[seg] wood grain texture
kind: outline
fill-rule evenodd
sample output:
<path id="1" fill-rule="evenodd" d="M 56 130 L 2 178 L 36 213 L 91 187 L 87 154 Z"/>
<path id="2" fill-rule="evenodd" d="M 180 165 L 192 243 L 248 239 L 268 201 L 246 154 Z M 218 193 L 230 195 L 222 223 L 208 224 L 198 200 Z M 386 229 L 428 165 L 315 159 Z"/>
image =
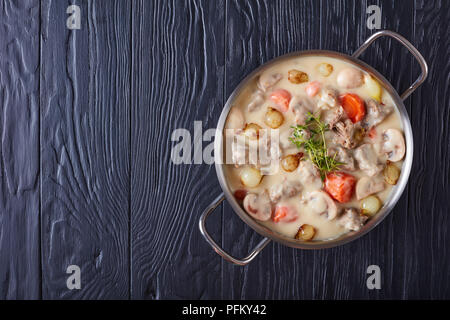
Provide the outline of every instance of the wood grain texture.
<path id="1" fill-rule="evenodd" d="M 409 215 L 408 220 L 408 228 L 404 236 L 408 244 L 407 248 L 407 255 L 410 262 L 406 270 L 405 289 L 407 298 L 432 298 L 437 299 L 450 298 L 450 250 L 448 246 L 450 242 L 450 207 L 449 203 L 450 187 L 450 65 L 450 35 L 450 3 L 446 1 L 425 1 L 417 0 L 415 4 L 414 25 L 415 35 L 414 42 L 428 63 L 429 69 L 429 75 L 427 80 L 419 90 L 411 96 L 411 120 L 414 133 L 414 159 L 409 186 L 410 194 L 408 198 Z M 419 66 L 414 62 L 413 74 L 415 79 L 420 71 Z"/>
<path id="2" fill-rule="evenodd" d="M 0 1 L 0 129 L 1 137 L 0 160 L 0 299 L 36 299 L 40 297 L 40 275 L 39 202 L 39 62 L 39 1 Z"/>
<path id="3" fill-rule="evenodd" d="M 104 299 L 129 297 L 129 218 L 128 214 L 129 178 L 130 88 L 131 38 L 130 4 L 124 1 L 76 1 L 81 8 L 81 30 L 66 29 L 66 9 L 71 1 L 46 1 L 42 3 L 41 64 L 41 116 L 42 260 L 42 294 L 44 299 Z M 81 290 L 69 290 L 66 286 L 66 269 L 71 263 L 81 267 Z"/>
<path id="4" fill-rule="evenodd" d="M 133 59 L 131 165 L 132 298 L 160 299 L 209 298 L 220 298 L 222 284 L 221 277 L 221 261 L 201 237 L 197 226 L 200 212 L 219 194 L 220 188 L 216 181 L 214 168 L 210 165 L 189 164 L 175 165 L 171 162 L 171 148 L 179 141 L 171 142 L 171 133 L 178 128 L 187 128 L 194 139 L 194 120 L 202 121 L 203 130 L 215 126 L 223 105 L 224 67 L 224 7 L 222 1 L 137 1 L 133 6 Z M 221 220 L 220 212 L 211 218 L 210 231 L 220 239 Z"/>

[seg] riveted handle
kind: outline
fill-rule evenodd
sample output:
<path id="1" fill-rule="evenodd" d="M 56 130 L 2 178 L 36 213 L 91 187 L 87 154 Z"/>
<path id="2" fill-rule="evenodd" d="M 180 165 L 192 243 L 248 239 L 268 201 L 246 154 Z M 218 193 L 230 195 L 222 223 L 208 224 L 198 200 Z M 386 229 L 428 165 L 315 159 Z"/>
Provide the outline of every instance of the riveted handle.
<path id="1" fill-rule="evenodd" d="M 428 73 L 428 68 L 427 64 L 425 60 L 418 50 L 407 40 L 399 34 L 395 32 L 387 30 L 383 30 L 376 33 L 369 37 L 352 55 L 354 58 L 358 58 L 368 47 L 372 43 L 377 39 L 383 36 L 387 36 L 393 38 L 401 43 L 405 47 L 408 49 L 418 62 L 421 68 L 421 73 L 414 83 L 401 95 L 402 100 L 404 100 L 411 94 L 424 82 L 427 77 Z"/>
<path id="2" fill-rule="evenodd" d="M 216 252 L 226 260 L 237 265 L 244 266 L 250 263 L 259 253 L 271 240 L 269 238 L 265 238 L 260 242 L 257 245 L 245 258 L 241 259 L 236 258 L 226 252 L 215 242 L 206 229 L 206 220 L 211 213 L 226 199 L 222 193 L 208 206 L 202 214 L 199 221 L 199 228 L 201 233 L 205 239 L 213 248 Z"/>

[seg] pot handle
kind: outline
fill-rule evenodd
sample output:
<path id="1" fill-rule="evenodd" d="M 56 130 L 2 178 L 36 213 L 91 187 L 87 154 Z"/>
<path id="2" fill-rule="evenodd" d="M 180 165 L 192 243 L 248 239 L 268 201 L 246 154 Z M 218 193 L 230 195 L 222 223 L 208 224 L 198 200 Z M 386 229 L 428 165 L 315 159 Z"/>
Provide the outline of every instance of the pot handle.
<path id="1" fill-rule="evenodd" d="M 232 256 L 226 252 L 215 242 L 207 231 L 205 225 L 206 220 L 209 215 L 226 199 L 222 193 L 209 205 L 201 215 L 199 222 L 199 228 L 201 233 L 205 239 L 213 248 L 216 252 L 226 260 L 237 265 L 244 266 L 250 263 L 259 253 L 271 240 L 269 238 L 265 238 L 261 241 L 258 244 L 249 255 L 242 259 L 238 259 Z"/>
<path id="2" fill-rule="evenodd" d="M 395 32 L 387 30 L 383 30 L 376 33 L 371 36 L 353 53 L 352 57 L 357 58 L 365 51 L 370 44 L 380 37 L 384 36 L 388 36 L 395 39 L 408 49 L 418 62 L 421 68 L 421 74 L 416 80 L 401 96 L 402 100 L 404 100 L 420 86 L 424 82 L 427 77 L 428 73 L 428 68 L 427 64 L 425 60 L 418 50 L 407 40 L 399 34 Z"/>

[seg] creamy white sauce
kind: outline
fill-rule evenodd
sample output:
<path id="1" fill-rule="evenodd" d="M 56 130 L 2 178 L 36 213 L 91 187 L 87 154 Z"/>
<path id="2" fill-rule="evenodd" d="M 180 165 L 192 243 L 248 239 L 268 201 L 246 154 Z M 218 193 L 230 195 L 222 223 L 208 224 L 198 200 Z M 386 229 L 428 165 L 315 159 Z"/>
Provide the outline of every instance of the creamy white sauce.
<path id="1" fill-rule="evenodd" d="M 270 92 L 280 88 L 288 90 L 292 96 L 306 96 L 305 87 L 311 81 L 320 81 L 323 88 L 327 86 L 337 89 L 339 94 L 348 93 L 355 93 L 366 101 L 370 99 L 367 90 L 364 86 L 352 89 L 345 89 L 339 88 L 336 82 L 337 76 L 342 69 L 350 67 L 357 68 L 343 61 L 332 58 L 320 56 L 312 57 L 295 57 L 281 62 L 266 69 L 261 76 L 265 76 L 275 73 L 281 73 L 283 78 L 266 92 L 266 99 L 259 109 L 249 112 L 247 107 L 251 100 L 253 94 L 257 89 L 257 79 L 245 87 L 236 98 L 226 124 L 224 128 L 236 128 L 236 123 L 240 123 L 235 116 L 240 110 L 244 118 L 244 123 L 255 123 L 265 129 L 270 129 L 264 122 L 264 116 L 268 108 L 274 104 L 269 98 Z M 336 219 L 330 220 L 324 215 L 319 215 L 314 212 L 319 208 L 311 208 L 312 203 L 303 201 L 311 191 L 317 190 L 317 184 L 304 184 L 301 193 L 293 197 L 281 200 L 277 205 L 287 205 L 297 209 L 298 217 L 294 222 L 274 222 L 270 220 L 260 223 L 271 229 L 289 237 L 294 237 L 302 224 L 311 224 L 316 230 L 314 240 L 323 240 L 335 238 L 348 231 L 337 223 Z M 293 172 L 286 172 L 281 167 L 275 175 L 264 176 L 260 184 L 254 188 L 245 187 L 240 180 L 240 172 L 245 166 L 236 167 L 231 164 L 224 164 L 224 171 L 227 183 L 232 192 L 236 190 L 244 189 L 257 194 L 286 179 L 299 181 L 301 176 L 298 169 Z M 364 138 L 365 142 L 372 143 L 376 148 L 381 139 L 382 131 L 391 128 L 402 130 L 399 114 L 397 109 L 388 93 L 383 89 L 381 101 L 384 105 L 393 107 L 394 111 L 379 124 L 375 127 L 376 133 L 376 139 Z M 282 149 L 282 156 L 299 152 L 296 146 L 286 141 L 291 131 L 290 126 L 295 125 L 293 111 L 283 112 L 284 120 L 279 132 L 282 140 L 282 144 L 290 146 Z M 288 72 L 292 68 L 308 73 L 309 81 L 301 84 L 293 84 L 288 79 Z M 324 62 L 333 65 L 333 72 L 327 77 L 321 76 L 317 70 L 317 65 Z M 339 209 L 347 207 L 360 208 L 360 203 L 353 194 L 352 201 L 342 204 L 335 201 Z M 393 187 L 385 183 L 385 189 L 376 194 L 383 203 L 388 197 Z M 366 175 L 359 169 L 355 160 L 356 171 L 346 171 L 357 179 Z M 328 138 L 331 133 L 327 133 L 327 147 L 335 146 Z M 385 155 L 379 155 L 379 161 L 384 164 L 386 160 Z M 318 97 L 312 98 L 316 109 Z M 396 163 L 397 167 L 402 168 L 402 161 Z M 375 177 L 382 178 L 382 172 Z"/>

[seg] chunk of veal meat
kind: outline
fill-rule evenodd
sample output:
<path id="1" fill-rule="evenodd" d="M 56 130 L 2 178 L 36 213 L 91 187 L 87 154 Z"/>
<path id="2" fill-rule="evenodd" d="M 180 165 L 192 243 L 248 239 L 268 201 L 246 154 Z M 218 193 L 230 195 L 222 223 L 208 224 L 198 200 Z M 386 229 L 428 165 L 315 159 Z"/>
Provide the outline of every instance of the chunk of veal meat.
<path id="1" fill-rule="evenodd" d="M 332 108 L 331 110 L 326 111 L 323 121 L 327 124 L 330 129 L 336 128 L 335 127 L 336 123 L 338 123 L 345 116 L 345 112 L 342 106 L 337 106 L 336 108 Z"/>
<path id="2" fill-rule="evenodd" d="M 375 175 L 380 172 L 384 167 L 378 163 L 377 156 L 371 144 L 364 144 L 354 150 L 354 157 L 358 162 L 359 168 L 365 172 L 370 177 Z"/>
<path id="3" fill-rule="evenodd" d="M 323 183 L 318 170 L 313 164 L 311 161 L 307 160 L 303 160 L 302 162 L 301 160 L 299 167 L 298 166 L 299 179 L 302 184 L 310 190 L 315 190 L 320 189 L 323 187 Z"/>
<path id="4" fill-rule="evenodd" d="M 265 100 L 264 93 L 259 89 L 258 89 L 252 94 L 251 99 L 247 107 L 249 112 L 252 112 L 259 109 L 263 104 Z"/>
<path id="5" fill-rule="evenodd" d="M 238 129 L 233 131 L 232 135 L 227 131 L 228 136 L 227 139 L 231 139 L 231 162 L 237 167 L 247 164 L 253 165 L 259 168 L 262 174 L 267 175 L 273 174 L 277 172 L 279 167 L 279 160 L 282 154 L 279 144 L 279 139 L 274 136 L 272 138 L 273 131 L 265 130 L 260 130 L 260 136 L 258 140 L 252 140 L 243 134 L 243 130 Z"/>
<path id="6" fill-rule="evenodd" d="M 243 130 L 235 130 L 236 134 L 230 136 L 230 139 L 232 139 L 231 146 L 231 159 L 233 164 L 237 167 L 246 164 L 248 156 L 248 150 L 249 150 L 246 137 L 242 134 Z"/>
<path id="7" fill-rule="evenodd" d="M 280 146 L 279 137 L 274 135 L 276 131 L 272 130 L 264 130 L 258 141 L 257 165 L 263 175 L 271 175 L 277 173 L 279 169 L 280 165 L 280 160 L 282 153 Z"/>
<path id="8" fill-rule="evenodd" d="M 383 121 L 387 115 L 388 115 L 392 112 L 392 108 L 390 107 L 385 106 L 381 107 L 375 100 L 371 99 L 366 104 L 366 109 L 367 113 L 362 123 L 363 128 L 369 130 Z"/>
<path id="9" fill-rule="evenodd" d="M 291 137 L 292 137 L 294 129 L 292 128 L 288 128 L 290 129 L 284 130 L 280 133 L 280 145 L 283 149 L 287 149 L 294 146 L 294 144 L 288 139 Z"/>
<path id="10" fill-rule="evenodd" d="M 363 177 L 358 180 L 356 187 L 356 189 L 355 187 L 357 200 L 360 200 L 370 195 L 381 191 L 384 190 L 385 186 L 383 181 L 374 177 L 372 178 L 367 177 Z"/>
<path id="11" fill-rule="evenodd" d="M 261 90 L 265 92 L 272 87 L 283 78 L 282 74 L 278 73 L 265 73 L 260 76 L 258 83 L 258 86 Z"/>
<path id="12" fill-rule="evenodd" d="M 283 149 L 296 148 L 294 144 L 289 140 L 293 136 L 294 130 L 293 128 L 290 128 L 286 130 L 281 131 L 279 139 L 280 139 L 280 145 Z M 301 130 L 302 135 L 304 139 L 309 139 L 311 135 L 310 131 L 306 130 Z"/>
<path id="13" fill-rule="evenodd" d="M 300 192 L 302 188 L 301 184 L 297 181 L 284 179 L 284 181 L 278 184 L 275 184 L 269 188 L 269 195 L 272 202 L 277 202 L 282 198 L 288 198 L 292 197 L 296 195 Z"/>
<path id="14" fill-rule="evenodd" d="M 367 220 L 368 218 L 367 216 L 361 215 L 358 212 L 355 208 L 349 208 L 345 209 L 343 214 L 337 220 L 340 225 L 349 230 L 353 231 L 357 231 L 361 229 L 361 228 Z"/>
<path id="15" fill-rule="evenodd" d="M 348 151 L 347 151 L 343 148 L 338 146 L 334 149 L 335 148 L 330 148 L 329 151 L 330 155 L 334 156 L 336 154 L 335 159 L 340 162 L 345 164 L 340 166 L 341 169 L 349 171 L 354 171 L 355 169 L 354 158 L 350 155 Z"/>
<path id="16" fill-rule="evenodd" d="M 320 98 L 317 104 L 318 107 L 324 109 L 334 108 L 339 106 L 338 94 L 336 90 L 332 88 L 328 87 L 324 89 L 323 89 L 321 93 L 320 94 Z"/>
<path id="17" fill-rule="evenodd" d="M 352 121 L 349 119 L 345 119 L 347 120 L 337 122 L 335 125 L 334 132 L 335 133 L 334 140 L 335 143 L 339 144 L 345 148 L 349 149 L 353 149 L 356 145 L 356 141 L 354 139 L 354 135 L 356 128 Z"/>
<path id="18" fill-rule="evenodd" d="M 241 129 L 245 126 L 244 116 L 241 110 L 233 105 L 228 115 L 227 120 L 225 125 L 225 129 Z"/>
<path id="19" fill-rule="evenodd" d="M 306 97 L 296 96 L 291 99 L 289 106 L 289 109 L 292 110 L 295 116 L 295 123 L 298 125 L 305 125 L 307 117 L 308 117 L 308 112 L 312 112 L 313 108 L 312 104 L 308 98 Z"/>

